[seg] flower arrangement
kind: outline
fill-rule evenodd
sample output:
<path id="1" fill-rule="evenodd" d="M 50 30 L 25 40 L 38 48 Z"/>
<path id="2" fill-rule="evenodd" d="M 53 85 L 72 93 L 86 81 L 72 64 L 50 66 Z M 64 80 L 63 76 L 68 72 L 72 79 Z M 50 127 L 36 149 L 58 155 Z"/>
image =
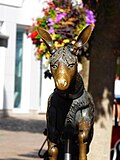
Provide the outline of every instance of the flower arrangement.
<path id="1" fill-rule="evenodd" d="M 35 55 L 38 60 L 39 60 L 44 56 L 47 58 L 51 57 L 50 56 L 50 54 L 46 46 L 38 34 L 37 30 L 36 29 L 37 26 L 43 27 L 45 29 L 50 33 L 53 40 L 54 44 L 56 48 L 63 46 L 67 43 L 71 43 L 74 44 L 75 40 L 77 37 L 79 32 L 87 25 L 93 23 L 95 23 L 95 17 L 92 11 L 84 7 L 82 3 L 72 3 L 76 1 L 73 1 L 73 2 L 69 0 L 69 4 L 66 0 L 66 5 L 64 2 L 64 5 L 56 3 L 56 1 L 48 1 L 47 3 L 48 7 L 44 8 L 43 8 L 42 12 L 44 13 L 44 16 L 40 18 L 39 17 L 34 20 L 33 19 L 33 24 L 28 35 L 29 39 L 30 37 L 32 41 L 36 48 Z"/>

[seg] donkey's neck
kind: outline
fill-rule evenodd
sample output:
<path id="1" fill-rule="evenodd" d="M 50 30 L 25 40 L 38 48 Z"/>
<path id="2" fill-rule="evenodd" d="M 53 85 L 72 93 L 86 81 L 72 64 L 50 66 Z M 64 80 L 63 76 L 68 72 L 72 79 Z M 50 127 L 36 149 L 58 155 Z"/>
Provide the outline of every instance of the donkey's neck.
<path id="1" fill-rule="evenodd" d="M 83 94 L 84 88 L 84 86 L 82 78 L 79 73 L 76 73 L 75 77 L 73 78 L 70 85 L 68 89 L 64 91 L 61 91 L 57 89 L 56 90 L 60 95 L 66 97 L 64 98 L 68 98 L 75 99 L 79 97 Z"/>

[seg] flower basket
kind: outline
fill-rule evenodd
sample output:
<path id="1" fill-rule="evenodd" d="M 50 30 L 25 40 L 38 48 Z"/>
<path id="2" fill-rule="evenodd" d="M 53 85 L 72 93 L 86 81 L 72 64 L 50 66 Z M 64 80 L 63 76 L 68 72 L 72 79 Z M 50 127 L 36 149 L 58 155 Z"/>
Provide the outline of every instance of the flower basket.
<path id="1" fill-rule="evenodd" d="M 83 3 L 69 0 L 70 1 L 65 0 L 63 1 L 57 0 L 59 1 L 51 1 L 47 2 L 48 7 L 44 8 L 43 7 L 42 13 L 43 11 L 44 15 L 43 17 L 39 17 L 34 20 L 33 21 L 33 25 L 30 27 L 28 37 L 31 38 L 32 42 L 35 46 L 36 49 L 35 54 L 36 58 L 39 60 L 44 56 L 49 59 L 50 55 L 49 51 L 48 51 L 47 47 L 41 39 L 36 29 L 38 26 L 42 27 L 48 31 L 50 33 L 54 43 L 55 47 L 58 48 L 67 44 L 68 43 L 74 44 L 75 40 L 77 37 L 80 31 L 87 25 L 93 23 L 95 23 L 95 17 L 92 11 L 87 8 L 83 7 Z"/>

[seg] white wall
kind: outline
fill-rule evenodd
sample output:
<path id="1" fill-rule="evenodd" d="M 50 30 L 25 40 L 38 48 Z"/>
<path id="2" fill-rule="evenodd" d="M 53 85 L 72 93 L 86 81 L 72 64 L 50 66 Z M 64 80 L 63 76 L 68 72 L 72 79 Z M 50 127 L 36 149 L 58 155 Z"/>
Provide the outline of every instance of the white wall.
<path id="1" fill-rule="evenodd" d="M 4 74 L 5 78 L 4 82 L 5 98 L 5 103 L 4 101 L 5 108 L 7 108 L 12 109 L 14 101 L 14 79 L 15 63 L 15 49 L 16 45 L 15 47 L 16 36 L 16 32 L 14 32 L 16 29 L 16 24 L 14 23 L 5 22 L 4 24 L 5 24 L 6 35 L 10 36 L 9 37 L 8 42 L 8 47 L 6 51 L 5 66 L 5 70 Z"/>
<path id="2" fill-rule="evenodd" d="M 31 19 L 42 15 L 42 12 L 41 11 L 44 4 L 44 0 L 34 0 L 36 1 L 32 0 L 24 0 L 24 2 L 22 6 L 22 8 L 18 8 L 9 6 L 6 6 L 2 5 L 0 2 L 0 20 L 3 20 L 8 22 L 21 24 L 30 25 L 32 24 L 32 20 Z M 4 0 L 1 0 L 0 1 L 3 1 L 3 4 L 4 4 Z"/>
<path id="3" fill-rule="evenodd" d="M 3 105 L 4 93 L 4 78 L 5 64 L 5 59 L 6 49 L 4 47 L 0 47 L 0 109 L 3 109 Z"/>
<path id="4" fill-rule="evenodd" d="M 22 86 L 21 109 L 14 109 L 14 101 L 15 69 L 16 35 L 16 29 L 17 25 L 28 26 L 32 24 L 32 18 L 39 17 L 37 16 L 42 16 L 42 12 L 41 11 L 44 4 L 44 0 L 24 0 L 24 3 L 20 2 L 13 1 L 11 0 L 11 6 L 9 1 L 0 0 L 0 21 L 4 21 L 1 32 L 9 37 L 8 44 L 8 48 L 4 49 L 0 47 L 0 67 L 0 75 L 2 75 L 2 78 L 0 78 L 0 110 L 4 107 L 14 112 L 19 112 L 25 113 L 31 111 L 29 110 L 35 111 L 46 112 L 47 104 L 47 99 L 52 91 L 53 91 L 54 86 L 53 81 L 52 81 L 48 79 L 44 79 L 44 75 L 40 77 L 40 61 L 36 61 L 34 55 L 34 48 L 30 39 L 27 38 L 26 33 L 24 36 L 23 58 L 23 65 Z M 40 89 L 40 86 L 40 79 L 42 80 L 42 85 Z M 1 4 L 6 3 L 9 2 L 9 4 L 7 5 L 3 5 Z M 41 92 L 41 96 L 40 98 L 40 94 Z M 41 71 L 44 72 L 45 70 Z"/>
<path id="5" fill-rule="evenodd" d="M 52 77 L 51 81 L 47 76 L 46 80 L 44 77 L 44 72 L 48 69 L 50 68 L 48 62 L 45 58 L 43 58 L 42 73 L 42 77 L 41 78 L 42 82 L 41 91 L 41 99 L 40 103 L 41 101 L 40 105 L 41 107 L 40 108 L 40 112 L 46 112 L 47 109 L 48 99 L 51 93 L 53 92 L 54 88 L 54 82 Z"/>
<path id="6" fill-rule="evenodd" d="M 24 1 L 25 0 L 16 0 L 18 1 L 14 0 L 3 0 L 5 1 L 1 0 L 0 0 L 0 4 L 7 5 L 8 6 L 21 7 L 22 7 L 22 5 Z"/>

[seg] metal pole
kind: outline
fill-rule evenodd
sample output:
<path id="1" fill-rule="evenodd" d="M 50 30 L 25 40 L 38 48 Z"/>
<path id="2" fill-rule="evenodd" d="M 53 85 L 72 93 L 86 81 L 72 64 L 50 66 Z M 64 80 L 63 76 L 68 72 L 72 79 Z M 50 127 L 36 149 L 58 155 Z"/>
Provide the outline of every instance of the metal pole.
<path id="1" fill-rule="evenodd" d="M 65 143 L 65 150 L 64 148 L 65 151 L 64 156 L 64 160 L 71 160 L 71 140 L 69 139 L 67 139 Z"/>

